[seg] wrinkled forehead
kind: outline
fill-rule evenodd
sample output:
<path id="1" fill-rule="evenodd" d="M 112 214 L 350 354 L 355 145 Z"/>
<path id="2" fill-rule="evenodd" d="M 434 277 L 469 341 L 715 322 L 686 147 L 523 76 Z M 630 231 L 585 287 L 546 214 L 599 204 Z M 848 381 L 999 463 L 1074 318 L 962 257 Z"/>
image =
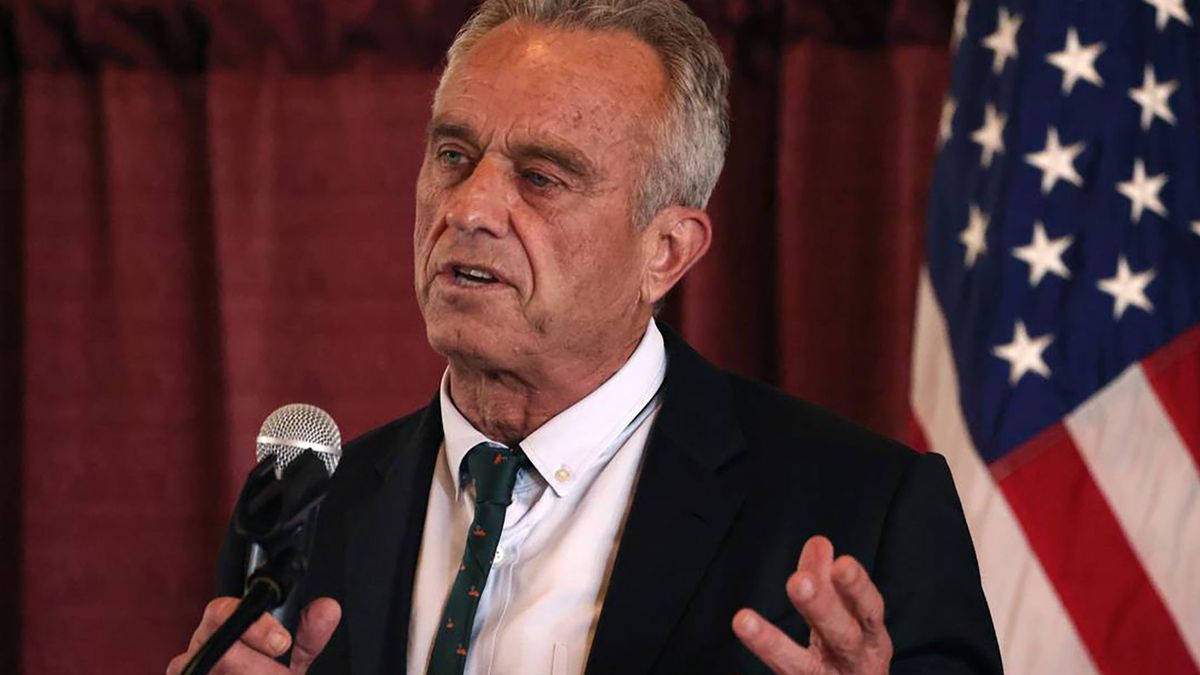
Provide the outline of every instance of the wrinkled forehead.
<path id="1" fill-rule="evenodd" d="M 667 79 L 665 69 L 654 49 L 630 33 L 622 31 L 566 30 L 513 20 L 488 32 L 445 73 L 434 104 L 434 118 L 449 116 L 475 126 L 480 134 L 520 131 L 581 134 L 601 143 L 637 142 L 649 140 L 667 102 Z"/>

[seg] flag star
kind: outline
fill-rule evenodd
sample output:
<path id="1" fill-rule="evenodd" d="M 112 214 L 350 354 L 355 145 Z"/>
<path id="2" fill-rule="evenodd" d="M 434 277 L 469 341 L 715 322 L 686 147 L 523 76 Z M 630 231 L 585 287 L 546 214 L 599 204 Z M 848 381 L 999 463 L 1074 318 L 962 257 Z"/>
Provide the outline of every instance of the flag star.
<path id="1" fill-rule="evenodd" d="M 1068 30 L 1066 42 L 1063 50 L 1049 54 L 1045 59 L 1050 63 L 1063 71 L 1062 91 L 1064 95 L 1069 95 L 1077 81 L 1082 79 L 1098 86 L 1103 86 L 1103 81 L 1095 67 L 1095 62 L 1100 53 L 1104 51 L 1105 45 L 1101 41 L 1084 46 L 1080 44 L 1077 28 L 1072 27 Z"/>
<path id="2" fill-rule="evenodd" d="M 1144 0 L 1145 3 L 1154 7 L 1156 11 L 1156 26 L 1159 31 L 1164 30 L 1166 26 L 1172 18 L 1176 19 L 1186 25 L 1191 25 L 1191 20 L 1184 5 L 1184 0 Z"/>
<path id="3" fill-rule="evenodd" d="M 1192 221 L 1191 227 L 1193 232 L 1198 236 L 1200 236 L 1200 220 Z"/>
<path id="4" fill-rule="evenodd" d="M 968 269 L 973 267 L 979 256 L 987 252 L 987 243 L 986 239 L 989 217 L 975 205 L 971 205 L 967 227 L 960 233 L 959 240 L 966 248 L 964 263 Z"/>
<path id="5" fill-rule="evenodd" d="M 1051 376 L 1051 371 L 1043 359 L 1043 353 L 1054 340 L 1053 335 L 1047 334 L 1034 338 L 1030 338 L 1022 321 L 1018 320 L 1015 326 L 1012 342 L 992 348 L 994 355 L 1010 363 L 1010 373 L 1009 380 L 1011 385 L 1015 386 L 1026 373 L 1033 372 L 1047 379 Z"/>
<path id="6" fill-rule="evenodd" d="M 1135 161 L 1133 177 L 1128 181 L 1120 182 L 1117 186 L 1118 192 L 1131 200 L 1131 213 L 1132 223 L 1137 224 L 1141 219 L 1144 209 L 1148 208 L 1165 219 L 1169 213 L 1158 196 L 1160 192 L 1169 179 L 1165 173 L 1147 177 L 1143 161 L 1139 159 Z"/>
<path id="7" fill-rule="evenodd" d="M 1155 117 L 1160 118 L 1172 125 L 1176 125 L 1176 119 L 1169 105 L 1169 98 L 1178 89 L 1179 83 L 1174 80 L 1159 84 L 1156 79 L 1152 66 L 1147 64 L 1144 69 L 1144 80 L 1141 88 L 1129 89 L 1129 95 L 1141 108 L 1141 126 L 1144 131 L 1149 129 Z"/>
<path id="8" fill-rule="evenodd" d="M 1027 162 L 1042 171 L 1041 191 L 1045 194 L 1049 194 L 1058 180 L 1064 180 L 1079 187 L 1083 187 L 1083 179 L 1076 170 L 1073 163 L 1078 156 L 1085 148 L 1085 144 L 1081 141 L 1065 147 L 1061 145 L 1056 127 L 1049 127 L 1047 135 L 1046 145 L 1043 150 L 1025 155 Z"/>
<path id="9" fill-rule="evenodd" d="M 952 41 L 952 51 L 957 52 L 962 41 L 965 37 L 967 32 L 967 16 L 970 8 L 970 4 L 969 0 L 958 0 L 956 7 L 953 24 Z"/>
<path id="10" fill-rule="evenodd" d="M 1118 261 L 1118 265 L 1115 275 L 1109 278 L 1100 280 L 1097 285 L 1100 289 L 1114 298 L 1114 320 L 1119 320 L 1130 305 L 1135 306 L 1149 313 L 1153 312 L 1153 306 L 1145 294 L 1145 290 L 1157 274 L 1154 270 L 1150 269 L 1137 273 L 1131 271 L 1125 258 L 1121 256 Z"/>
<path id="11" fill-rule="evenodd" d="M 981 146 L 981 163 L 984 168 L 989 168 L 995 153 L 1003 153 L 1005 149 L 1003 138 L 1004 129 L 1006 124 L 1006 115 L 999 113 L 993 105 L 989 103 L 985 108 L 985 120 L 982 126 L 971 134 L 971 140 Z"/>
<path id="12" fill-rule="evenodd" d="M 939 147 L 943 145 L 951 139 L 953 135 L 953 119 L 957 110 L 957 103 L 953 98 L 947 97 L 943 103 L 939 125 L 938 141 Z"/>
<path id="13" fill-rule="evenodd" d="M 1069 270 L 1062 260 L 1062 256 L 1066 249 L 1072 245 L 1073 237 L 1068 235 L 1055 239 L 1048 238 L 1044 226 L 1041 222 L 1036 222 L 1032 242 L 1027 245 L 1013 248 L 1013 256 L 1029 264 L 1030 268 L 1030 285 L 1036 287 L 1048 272 L 1055 274 L 1064 279 L 1069 279 L 1071 275 Z"/>
<path id="14" fill-rule="evenodd" d="M 987 48 L 993 51 L 993 70 L 997 75 L 1002 73 L 1008 59 L 1015 59 L 1018 55 L 1016 38 L 1023 19 L 1019 14 L 1010 15 L 1006 8 L 1000 7 L 996 31 L 982 39 L 982 44 Z"/>

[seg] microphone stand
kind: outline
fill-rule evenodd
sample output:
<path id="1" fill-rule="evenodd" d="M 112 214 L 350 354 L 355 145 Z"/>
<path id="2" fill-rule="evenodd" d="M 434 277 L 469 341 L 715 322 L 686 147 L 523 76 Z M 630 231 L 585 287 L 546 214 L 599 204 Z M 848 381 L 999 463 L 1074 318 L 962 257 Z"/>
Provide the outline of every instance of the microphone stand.
<path id="1" fill-rule="evenodd" d="M 182 671 L 182 675 L 204 675 L 210 672 L 223 655 L 264 612 L 283 606 L 282 616 L 277 616 L 291 633 L 298 620 L 299 600 L 296 588 L 305 571 L 319 507 L 325 496 L 329 477 L 322 461 L 311 451 L 306 451 L 288 465 L 279 479 L 275 478 L 274 457 L 261 462 L 252 470 L 235 508 L 234 532 L 247 542 L 258 545 L 265 554 L 266 562 L 249 576 L 244 595 L 234 612 L 197 652 Z"/>

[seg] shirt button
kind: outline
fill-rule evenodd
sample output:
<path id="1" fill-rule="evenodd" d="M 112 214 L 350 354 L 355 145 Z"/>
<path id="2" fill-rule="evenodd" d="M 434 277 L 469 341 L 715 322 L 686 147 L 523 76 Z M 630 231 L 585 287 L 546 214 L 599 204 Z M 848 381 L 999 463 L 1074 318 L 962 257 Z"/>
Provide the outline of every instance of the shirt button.
<path id="1" fill-rule="evenodd" d="M 492 565 L 502 563 L 506 556 L 503 548 L 497 548 L 493 558 Z"/>
<path id="2" fill-rule="evenodd" d="M 560 483 L 569 481 L 571 479 L 572 475 L 569 469 L 564 467 L 557 470 L 554 475 L 555 479 Z"/>

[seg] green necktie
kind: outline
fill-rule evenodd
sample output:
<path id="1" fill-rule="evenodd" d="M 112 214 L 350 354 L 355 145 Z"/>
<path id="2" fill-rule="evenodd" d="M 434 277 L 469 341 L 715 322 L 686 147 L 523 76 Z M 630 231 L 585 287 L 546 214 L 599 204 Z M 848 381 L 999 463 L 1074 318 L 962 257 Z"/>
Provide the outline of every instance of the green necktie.
<path id="1" fill-rule="evenodd" d="M 430 657 L 428 675 L 459 675 L 464 671 L 476 610 L 490 571 L 504 522 L 506 510 L 511 503 L 517 471 L 529 463 L 519 447 L 509 448 L 481 442 L 472 448 L 467 455 L 468 470 L 475 483 L 476 503 L 474 520 L 470 526 L 459 570 L 449 594 Z"/>

